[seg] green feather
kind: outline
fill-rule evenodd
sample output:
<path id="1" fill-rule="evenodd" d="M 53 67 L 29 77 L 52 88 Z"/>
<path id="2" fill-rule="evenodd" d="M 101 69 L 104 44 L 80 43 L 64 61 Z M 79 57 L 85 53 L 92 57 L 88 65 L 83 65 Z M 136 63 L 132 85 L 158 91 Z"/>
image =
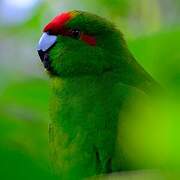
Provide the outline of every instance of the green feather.
<path id="1" fill-rule="evenodd" d="M 153 79 L 136 61 L 128 50 L 127 46 L 120 31 L 110 22 L 100 17 L 85 12 L 75 11 L 78 15 L 66 24 L 66 28 L 79 29 L 85 33 L 96 37 L 97 46 L 91 46 L 79 40 L 64 36 L 59 36 L 56 44 L 50 51 L 49 55 L 52 69 L 51 75 L 52 87 L 52 96 L 50 106 L 51 123 L 50 128 L 50 135 L 51 155 L 54 168 L 57 174 L 63 179 L 82 179 L 86 177 L 123 170 L 131 169 L 131 165 L 125 161 L 126 157 L 121 152 L 117 152 L 117 146 L 121 147 L 121 144 L 117 144 L 118 128 L 119 121 L 123 121 L 123 117 L 119 115 L 124 111 L 124 107 L 129 103 L 131 98 L 138 94 L 151 93 L 155 87 L 159 87 Z"/>

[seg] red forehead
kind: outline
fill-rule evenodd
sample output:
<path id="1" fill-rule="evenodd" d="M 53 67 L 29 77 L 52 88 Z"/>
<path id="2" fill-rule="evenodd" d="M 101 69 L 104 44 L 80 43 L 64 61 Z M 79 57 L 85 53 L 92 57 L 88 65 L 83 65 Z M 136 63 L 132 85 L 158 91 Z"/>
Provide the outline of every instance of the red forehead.
<path id="1" fill-rule="evenodd" d="M 61 30 L 62 28 L 73 16 L 71 12 L 65 12 L 63 13 L 62 13 L 55 17 L 50 23 L 46 25 L 43 31 L 43 32 L 47 32 L 49 31 L 53 34 L 58 34 Z"/>

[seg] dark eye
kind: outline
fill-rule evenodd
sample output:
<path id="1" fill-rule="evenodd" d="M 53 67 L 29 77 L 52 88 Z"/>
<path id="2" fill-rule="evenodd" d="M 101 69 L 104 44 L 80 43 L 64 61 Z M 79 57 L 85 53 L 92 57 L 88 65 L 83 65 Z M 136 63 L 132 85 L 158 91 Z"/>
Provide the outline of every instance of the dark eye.
<path id="1" fill-rule="evenodd" d="M 46 32 L 48 35 L 52 35 L 51 31 L 50 30 Z"/>
<path id="2" fill-rule="evenodd" d="M 81 31 L 77 29 L 73 29 L 72 31 L 71 29 L 71 37 L 76 38 L 74 39 L 79 39 L 81 34 Z"/>

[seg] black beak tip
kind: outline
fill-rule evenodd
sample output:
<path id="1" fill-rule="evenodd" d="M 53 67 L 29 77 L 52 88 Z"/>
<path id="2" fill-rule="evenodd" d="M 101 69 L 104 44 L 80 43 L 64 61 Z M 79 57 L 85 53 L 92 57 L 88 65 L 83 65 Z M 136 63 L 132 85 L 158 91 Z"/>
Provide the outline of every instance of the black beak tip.
<path id="1" fill-rule="evenodd" d="M 40 50 L 38 50 L 38 54 L 45 68 L 46 68 L 49 72 L 51 68 L 50 63 L 49 56 L 47 52 Z"/>
<path id="2" fill-rule="evenodd" d="M 41 50 L 37 50 L 38 52 L 38 54 L 42 62 L 43 62 L 44 58 L 44 52 Z"/>

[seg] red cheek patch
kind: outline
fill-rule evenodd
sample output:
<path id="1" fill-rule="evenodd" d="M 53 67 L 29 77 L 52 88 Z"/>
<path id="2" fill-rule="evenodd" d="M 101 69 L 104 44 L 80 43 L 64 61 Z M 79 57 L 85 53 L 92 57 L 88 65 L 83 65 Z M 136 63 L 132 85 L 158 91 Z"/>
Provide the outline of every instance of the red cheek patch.
<path id="1" fill-rule="evenodd" d="M 50 23 L 46 25 L 43 31 L 44 32 L 48 32 L 48 30 L 51 34 L 55 35 L 59 34 L 63 26 L 72 18 L 72 14 L 69 12 L 66 12 L 62 13 L 54 18 Z"/>
<path id="2" fill-rule="evenodd" d="M 96 44 L 96 39 L 93 37 L 88 35 L 82 34 L 80 38 L 81 40 L 88 44 L 92 46 L 95 46 Z"/>

